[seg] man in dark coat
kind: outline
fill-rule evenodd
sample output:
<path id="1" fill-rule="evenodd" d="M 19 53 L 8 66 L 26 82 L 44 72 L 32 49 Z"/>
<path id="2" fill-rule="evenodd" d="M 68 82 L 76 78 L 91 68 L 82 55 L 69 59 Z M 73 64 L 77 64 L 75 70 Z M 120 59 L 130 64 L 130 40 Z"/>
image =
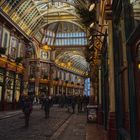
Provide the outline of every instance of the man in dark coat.
<path id="1" fill-rule="evenodd" d="M 72 96 L 71 97 L 71 103 L 72 109 L 72 113 L 75 113 L 76 99 L 76 96 L 74 95 Z"/>
<path id="2" fill-rule="evenodd" d="M 23 104 L 23 112 L 25 116 L 25 127 L 28 127 L 29 125 L 29 121 L 30 115 L 32 111 L 32 103 L 27 95 L 25 98 L 25 100 Z"/>
<path id="3" fill-rule="evenodd" d="M 50 100 L 48 96 L 47 96 L 45 100 L 44 101 L 44 108 L 45 114 L 45 118 L 48 118 L 50 113 Z"/>

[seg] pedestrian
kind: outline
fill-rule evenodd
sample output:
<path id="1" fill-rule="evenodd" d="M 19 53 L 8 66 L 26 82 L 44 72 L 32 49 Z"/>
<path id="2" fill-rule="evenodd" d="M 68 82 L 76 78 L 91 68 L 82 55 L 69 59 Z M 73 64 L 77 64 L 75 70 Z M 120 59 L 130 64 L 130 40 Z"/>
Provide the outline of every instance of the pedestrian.
<path id="1" fill-rule="evenodd" d="M 66 101 L 68 112 L 70 112 L 71 102 L 71 96 L 69 95 L 66 96 Z"/>
<path id="2" fill-rule="evenodd" d="M 74 95 L 72 96 L 71 97 L 71 103 L 72 109 L 72 113 L 75 113 L 76 99 L 76 96 Z"/>
<path id="3" fill-rule="evenodd" d="M 50 110 L 50 100 L 48 96 L 47 96 L 44 101 L 44 105 L 45 117 L 46 119 L 49 118 Z"/>
<path id="4" fill-rule="evenodd" d="M 79 114 L 82 110 L 82 95 L 79 95 L 77 98 L 77 103 L 78 107 L 77 105 L 78 108 L 78 112 Z"/>
<path id="5" fill-rule="evenodd" d="M 25 127 L 28 127 L 29 125 L 29 121 L 30 115 L 32 111 L 32 101 L 31 103 L 29 96 L 28 98 L 28 94 L 27 96 L 26 94 L 23 106 L 23 112 L 25 116 Z"/>
<path id="6" fill-rule="evenodd" d="M 20 107 L 22 110 L 23 111 L 25 99 L 25 95 L 23 94 L 21 94 L 19 99 L 19 103 Z"/>

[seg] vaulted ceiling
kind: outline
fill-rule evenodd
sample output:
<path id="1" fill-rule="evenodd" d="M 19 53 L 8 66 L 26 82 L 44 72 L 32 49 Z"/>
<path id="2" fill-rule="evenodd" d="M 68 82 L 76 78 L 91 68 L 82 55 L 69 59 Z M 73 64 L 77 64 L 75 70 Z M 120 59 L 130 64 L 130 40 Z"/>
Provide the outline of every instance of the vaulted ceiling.
<path id="1" fill-rule="evenodd" d="M 40 29 L 49 24 L 52 23 L 60 21 L 65 21 L 73 23 L 82 28 L 83 28 L 80 23 L 79 21 L 79 17 L 76 13 L 75 10 L 76 6 L 79 6 L 84 7 L 87 5 L 85 0 L 42 0 L 1 0 L 0 2 L 0 6 L 6 14 L 7 13 L 13 20 L 13 21 L 17 23 L 28 35 L 32 35 L 39 31 Z"/>
<path id="2" fill-rule="evenodd" d="M 1 0 L 0 3 L 0 7 L 18 26 L 29 36 L 35 38 L 41 43 L 46 43 L 51 46 L 55 46 L 57 48 L 61 46 L 63 46 L 64 48 L 68 48 L 72 47 L 73 48 L 70 52 L 70 49 L 66 50 L 63 52 L 59 53 L 59 54 L 56 59 L 56 64 L 62 63 L 66 63 L 69 65 L 73 66 L 73 68 L 77 72 L 81 73 L 81 74 L 87 71 L 89 67 L 87 62 L 86 61 L 85 56 L 84 49 L 78 50 L 77 52 L 77 47 L 85 47 L 88 45 L 87 32 L 87 28 L 82 25 L 79 15 L 76 12 L 76 8 L 79 7 L 88 9 L 91 3 L 90 3 L 86 0 Z M 92 2 L 96 1 L 97 0 L 93 0 Z"/>

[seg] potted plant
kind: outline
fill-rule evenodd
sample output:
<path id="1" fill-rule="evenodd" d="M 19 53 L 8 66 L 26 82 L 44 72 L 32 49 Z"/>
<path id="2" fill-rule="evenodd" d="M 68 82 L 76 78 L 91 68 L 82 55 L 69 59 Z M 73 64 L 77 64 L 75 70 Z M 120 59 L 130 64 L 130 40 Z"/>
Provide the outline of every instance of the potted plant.
<path id="1" fill-rule="evenodd" d="M 22 62 L 23 58 L 24 57 L 17 57 L 15 60 L 16 64 L 18 64 Z"/>
<path id="2" fill-rule="evenodd" d="M 6 48 L 4 47 L 0 47 L 0 54 L 4 55 L 6 52 Z"/>
<path id="3" fill-rule="evenodd" d="M 30 79 L 36 78 L 35 77 L 32 73 L 30 76 Z"/>
<path id="4" fill-rule="evenodd" d="M 73 80 L 71 83 L 72 84 L 74 84 Z"/>
<path id="5" fill-rule="evenodd" d="M 65 82 L 67 85 L 68 81 L 68 80 L 66 80 Z"/>
<path id="6" fill-rule="evenodd" d="M 89 11 L 87 8 L 79 7 L 76 8 L 76 13 L 79 15 L 81 22 L 86 28 L 89 27 L 92 22 L 96 22 L 96 10 Z"/>
<path id="7" fill-rule="evenodd" d="M 44 74 L 43 79 L 48 79 L 48 75 L 46 74 Z"/>
<path id="8" fill-rule="evenodd" d="M 60 79 L 57 77 L 54 79 L 57 81 Z"/>

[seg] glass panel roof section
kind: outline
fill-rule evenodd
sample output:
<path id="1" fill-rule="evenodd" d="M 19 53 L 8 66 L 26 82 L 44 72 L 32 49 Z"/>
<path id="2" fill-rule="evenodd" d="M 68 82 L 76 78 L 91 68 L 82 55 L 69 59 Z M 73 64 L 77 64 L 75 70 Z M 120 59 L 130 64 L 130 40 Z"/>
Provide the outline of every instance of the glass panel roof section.
<path id="1" fill-rule="evenodd" d="M 83 46 L 87 45 L 87 36 L 85 32 L 79 27 L 76 25 L 72 23 L 66 22 L 59 22 L 51 24 L 47 27 L 45 35 L 46 39 L 45 40 L 47 41 L 42 43 L 46 43 L 51 46 L 53 45 L 55 46 L 72 46 L 76 45 L 76 46 L 80 45 L 78 46 Z M 51 45 L 49 40 L 48 42 L 48 37 L 49 39 L 53 39 L 55 36 L 55 41 L 54 39 L 53 44 L 51 42 Z"/>
<path id="2" fill-rule="evenodd" d="M 35 35 L 40 29 L 49 24 L 52 23 L 60 21 L 70 21 L 72 22 L 80 25 L 80 23 L 76 22 L 79 20 L 79 16 L 75 13 L 75 6 L 77 6 L 77 5 L 85 7 L 86 5 L 86 0 L 43 0 L 1 0 L 0 2 L 0 6 L 3 11 L 10 16 L 11 19 L 28 35 Z"/>
<path id="3" fill-rule="evenodd" d="M 79 73 L 81 73 L 81 74 L 87 71 L 89 66 L 89 65 L 86 61 L 83 54 L 81 53 L 83 52 L 75 51 L 66 51 L 68 52 L 63 52 L 58 55 L 55 62 L 56 62 L 56 64 L 60 65 L 60 67 L 63 62 L 63 66 L 66 68 L 68 68 L 72 70 L 77 71 L 80 69 Z"/>

